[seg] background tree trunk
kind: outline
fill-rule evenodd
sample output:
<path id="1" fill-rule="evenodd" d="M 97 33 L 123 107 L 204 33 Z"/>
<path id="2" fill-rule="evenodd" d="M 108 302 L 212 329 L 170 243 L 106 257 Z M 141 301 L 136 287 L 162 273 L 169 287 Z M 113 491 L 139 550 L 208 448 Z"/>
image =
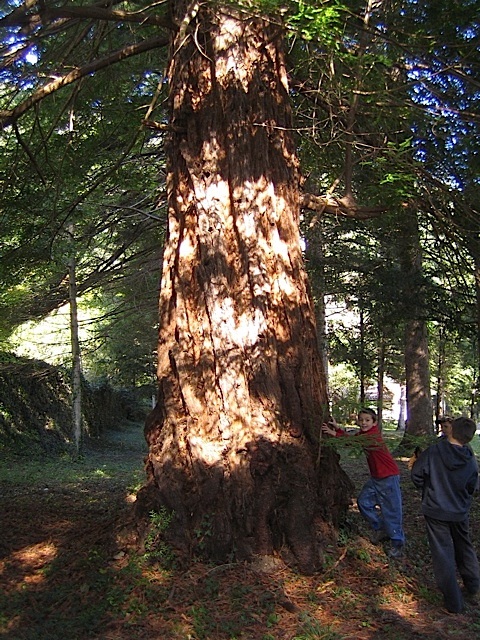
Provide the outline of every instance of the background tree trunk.
<path id="1" fill-rule="evenodd" d="M 475 366 L 476 374 L 475 383 L 473 391 L 472 408 L 471 417 L 477 421 L 479 417 L 480 411 L 479 403 L 480 399 L 480 258 L 478 248 L 478 237 L 475 246 L 475 250 L 473 251 L 474 263 L 476 303 L 476 311 L 475 315 L 476 319 L 476 362 Z"/>
<path id="2" fill-rule="evenodd" d="M 443 414 L 447 413 L 445 406 L 444 390 L 445 386 L 445 355 L 446 343 L 445 330 L 443 326 L 440 325 L 438 335 L 438 343 L 437 376 L 435 410 L 435 419 L 437 420 Z M 435 424 L 435 430 L 438 434 L 439 428 Z"/>
<path id="3" fill-rule="evenodd" d="M 365 406 L 366 392 L 366 375 L 365 371 L 366 367 L 365 340 L 365 323 L 364 312 L 362 308 L 360 308 L 359 317 L 360 341 L 360 357 L 359 368 L 360 390 L 360 406 Z"/>
<path id="4" fill-rule="evenodd" d="M 180 552 L 201 553 L 213 561 L 269 555 L 284 544 L 291 549 L 301 571 L 310 572 L 319 567 L 320 557 L 315 524 L 317 517 L 337 522 L 347 508 L 352 487 L 331 448 L 319 448 L 320 425 L 328 413 L 325 373 L 318 350 L 314 314 L 301 252 L 298 223 L 299 208 L 297 167 L 285 69 L 278 26 L 202 5 L 197 14 L 187 14 L 187 3 L 174 2 L 174 19 L 179 28 L 173 41 L 169 75 L 171 86 L 171 132 L 168 148 L 168 174 L 169 222 L 161 288 L 158 363 L 159 398 L 146 426 L 148 483 L 138 494 L 139 509 L 164 506 L 173 513 L 169 540 Z"/>
<path id="5" fill-rule="evenodd" d="M 422 255 L 416 214 L 414 209 L 406 211 L 402 221 L 403 225 L 401 238 L 402 258 L 402 268 L 404 275 L 404 298 L 406 305 L 405 354 L 407 418 L 406 436 L 412 436 L 433 435 L 433 410 L 430 389 L 430 379 L 428 337 L 426 324 L 425 301 L 422 268 Z"/>
<path id="6" fill-rule="evenodd" d="M 317 342 L 326 381 L 327 396 L 328 394 L 328 380 L 329 376 L 328 367 L 328 342 L 327 329 L 326 302 L 324 293 L 326 289 L 325 276 L 325 272 L 324 239 L 321 225 L 317 225 L 307 242 L 306 257 L 307 261 L 314 264 L 314 273 L 315 283 L 313 287 L 314 291 L 321 292 L 316 297 L 315 304 L 315 308 L 317 331 Z"/>
<path id="7" fill-rule="evenodd" d="M 74 241 L 74 228 L 72 224 L 69 228 L 70 244 L 70 255 L 67 266 L 68 270 L 70 322 L 70 331 L 72 362 L 72 434 L 76 452 L 78 455 L 81 451 L 83 430 L 82 427 L 82 390 L 81 386 L 82 382 L 81 354 L 79 336 L 77 298 L 76 269 L 76 265 Z"/>
<path id="8" fill-rule="evenodd" d="M 383 415 L 384 399 L 385 395 L 384 391 L 385 377 L 385 340 L 384 333 L 382 332 L 379 339 L 378 365 L 377 376 L 377 407 L 378 425 L 381 430 L 383 427 Z"/>

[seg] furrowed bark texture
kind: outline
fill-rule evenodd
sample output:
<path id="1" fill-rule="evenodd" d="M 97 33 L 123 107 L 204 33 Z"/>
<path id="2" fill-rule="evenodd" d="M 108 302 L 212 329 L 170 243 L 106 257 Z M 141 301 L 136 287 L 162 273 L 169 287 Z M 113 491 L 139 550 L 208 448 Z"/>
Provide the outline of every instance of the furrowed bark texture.
<path id="1" fill-rule="evenodd" d="M 203 7 L 194 16 L 182 2 L 174 2 L 174 20 L 180 26 L 173 42 L 170 68 L 172 131 L 168 146 L 169 226 L 162 275 L 158 356 L 159 400 L 146 425 L 148 483 L 139 493 L 139 504 L 163 505 L 175 513 L 170 532 L 172 544 L 187 553 L 202 552 L 211 560 L 269 555 L 282 545 L 289 547 L 302 571 L 310 572 L 319 567 L 319 550 L 314 528 L 317 516 L 337 522 L 347 505 L 351 488 L 331 448 L 320 455 L 318 436 L 328 408 L 325 377 L 316 342 L 315 320 L 303 263 L 298 224 L 299 206 L 297 165 L 284 63 L 277 26 Z"/>

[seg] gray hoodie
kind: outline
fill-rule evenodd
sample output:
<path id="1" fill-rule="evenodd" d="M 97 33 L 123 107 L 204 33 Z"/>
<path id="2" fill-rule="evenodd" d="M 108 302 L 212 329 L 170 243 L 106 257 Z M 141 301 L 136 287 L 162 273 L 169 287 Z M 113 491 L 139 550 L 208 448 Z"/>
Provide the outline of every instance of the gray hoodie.
<path id="1" fill-rule="evenodd" d="M 444 521 L 461 521 L 467 518 L 471 504 L 473 494 L 477 487 L 478 479 L 478 466 L 473 451 L 468 445 L 462 446 L 451 444 L 447 438 L 441 438 L 437 443 L 429 447 L 420 454 L 411 471 L 411 478 L 415 486 L 422 489 L 422 512 L 425 516 Z"/>

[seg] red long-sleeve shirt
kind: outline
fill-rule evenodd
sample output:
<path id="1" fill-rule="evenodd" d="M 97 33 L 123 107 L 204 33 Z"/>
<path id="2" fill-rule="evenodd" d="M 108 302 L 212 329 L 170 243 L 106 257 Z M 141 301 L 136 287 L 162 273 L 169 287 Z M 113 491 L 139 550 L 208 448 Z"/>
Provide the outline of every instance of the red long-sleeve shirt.
<path id="1" fill-rule="evenodd" d="M 394 475 L 400 475 L 399 467 L 388 449 L 383 439 L 377 424 L 375 424 L 367 431 L 359 431 L 353 436 L 361 438 L 371 476 L 375 479 L 380 479 Z M 336 432 L 336 437 L 346 436 L 350 435 L 343 430 L 337 427 Z"/>

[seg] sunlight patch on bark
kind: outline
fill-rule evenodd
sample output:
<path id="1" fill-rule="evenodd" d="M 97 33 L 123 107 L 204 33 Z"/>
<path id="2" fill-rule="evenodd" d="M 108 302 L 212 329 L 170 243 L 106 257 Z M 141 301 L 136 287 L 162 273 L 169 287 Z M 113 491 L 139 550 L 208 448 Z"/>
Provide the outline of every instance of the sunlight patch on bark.
<path id="1" fill-rule="evenodd" d="M 258 227 L 256 217 L 256 213 L 252 210 L 247 210 L 240 216 L 237 225 L 242 231 L 242 235 L 246 238 L 256 239 L 258 234 Z M 248 187 L 245 187 L 246 190 Z"/>
<path id="2" fill-rule="evenodd" d="M 280 273 L 276 279 L 274 284 L 275 290 L 289 296 L 293 297 L 295 292 L 295 288 L 291 278 L 284 273 Z"/>
<path id="3" fill-rule="evenodd" d="M 244 28 L 241 21 L 237 19 L 226 17 L 222 22 L 222 30 L 215 40 L 216 61 L 215 74 L 217 79 L 222 85 L 227 86 L 231 81 L 231 77 L 234 77 L 241 82 L 247 92 L 250 80 L 251 70 L 245 62 L 245 55 L 243 58 L 239 49 L 238 43 L 242 41 L 242 35 Z"/>
<path id="4" fill-rule="evenodd" d="M 182 259 L 192 259 L 195 253 L 196 249 L 196 245 L 193 241 L 189 234 L 187 234 L 180 243 L 179 250 L 179 257 Z"/>
<path id="5" fill-rule="evenodd" d="M 198 221 L 199 232 L 202 236 L 210 234 L 214 231 L 219 234 L 227 227 L 229 214 L 229 194 L 228 187 L 225 182 L 220 180 L 215 183 L 210 184 L 205 190 L 199 181 L 195 183 L 195 192 L 197 199 L 197 206 L 200 214 Z"/>
<path id="6" fill-rule="evenodd" d="M 197 461 L 201 461 L 210 466 L 222 462 L 222 455 L 223 447 L 220 442 L 206 440 L 206 439 L 192 435 L 193 436 L 189 436 L 188 441 L 192 457 Z"/>
<path id="7" fill-rule="evenodd" d="M 267 327 L 264 315 L 259 309 L 255 309 L 253 314 L 249 311 L 237 317 L 235 306 L 235 302 L 230 298 L 216 300 L 212 312 L 212 322 L 215 328 L 215 333 L 219 341 L 219 346 L 230 348 L 238 347 L 243 348 L 252 346 L 257 342 L 259 335 L 267 329 Z"/>
<path id="8" fill-rule="evenodd" d="M 290 247 L 280 237 L 277 228 L 274 228 L 270 237 L 270 242 L 274 253 L 282 259 L 285 264 L 288 264 L 290 260 L 289 253 L 290 255 Z"/>

